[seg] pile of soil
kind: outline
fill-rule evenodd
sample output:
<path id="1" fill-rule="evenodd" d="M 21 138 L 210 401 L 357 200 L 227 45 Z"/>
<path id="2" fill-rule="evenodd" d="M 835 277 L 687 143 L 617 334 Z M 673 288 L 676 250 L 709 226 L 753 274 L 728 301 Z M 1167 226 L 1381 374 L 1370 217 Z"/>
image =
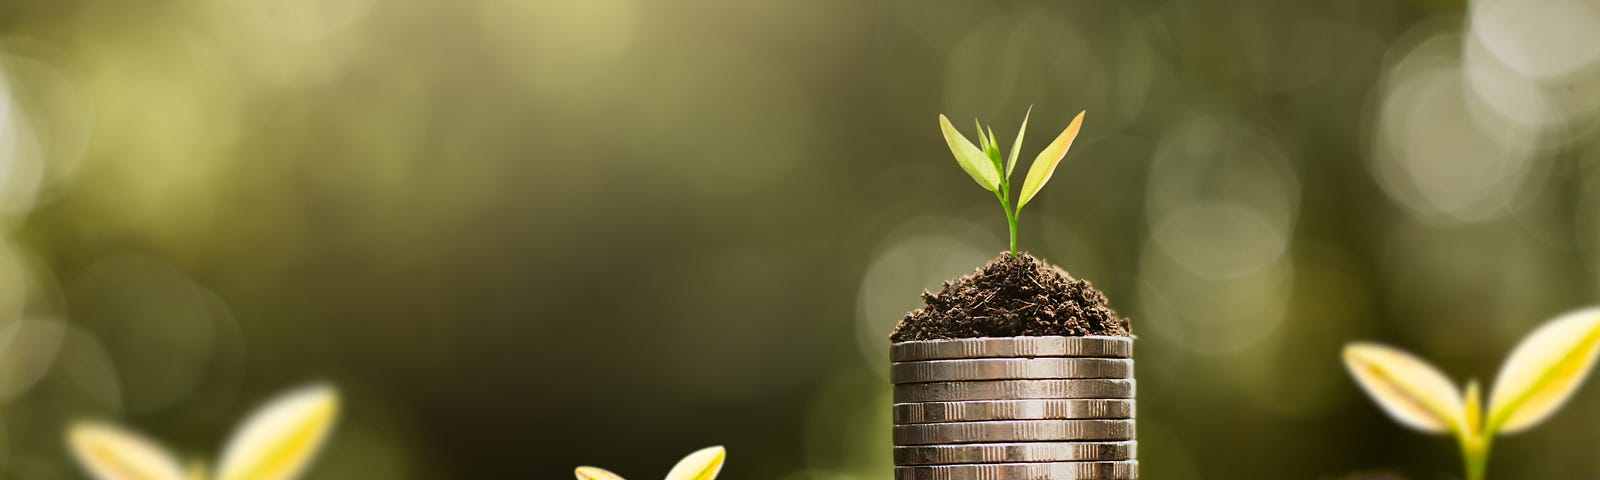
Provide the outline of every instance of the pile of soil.
<path id="1" fill-rule="evenodd" d="M 910 312 L 896 327 L 890 338 L 892 342 L 961 338 L 1027 336 L 1076 336 L 1099 335 L 1131 336 L 1131 322 L 1109 308 L 1105 296 L 1087 281 L 1074 278 L 1064 270 L 1044 262 L 1026 253 L 1014 257 L 1007 251 L 974 273 L 946 283 L 938 293 L 922 292 L 926 306 Z"/>

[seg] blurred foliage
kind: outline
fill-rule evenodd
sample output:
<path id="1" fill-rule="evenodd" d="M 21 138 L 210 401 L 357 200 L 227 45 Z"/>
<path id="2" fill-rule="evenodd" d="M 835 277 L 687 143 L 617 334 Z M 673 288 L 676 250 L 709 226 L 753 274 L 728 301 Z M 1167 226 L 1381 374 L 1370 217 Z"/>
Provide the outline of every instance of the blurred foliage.
<path id="1" fill-rule="evenodd" d="M 737 457 L 725 478 L 876 479 L 889 476 L 887 332 L 925 289 L 980 265 L 1004 248 L 1005 226 L 949 160 L 935 118 L 1019 118 L 1031 103 L 1035 138 L 1082 110 L 1093 111 L 1050 194 L 1033 201 L 1021 244 L 1101 287 L 1139 333 L 1141 462 L 1147 478 L 1329 478 L 1369 470 L 1433 479 L 1454 464 L 1453 444 L 1401 431 L 1365 400 L 1339 366 L 1339 346 L 1357 337 L 1404 345 L 1450 372 L 1488 374 L 1522 334 L 1553 314 L 1595 301 L 1600 264 L 1600 142 L 1593 133 L 1600 94 L 1600 5 L 1594 0 L 1336 1 L 742 2 L 723 0 L 443 1 L 9 0 L 0 10 L 0 310 L 0 469 L 8 479 L 79 478 L 60 438 L 67 420 L 87 415 L 112 419 L 196 453 L 216 444 L 255 398 L 312 378 L 340 384 L 348 414 L 308 478 L 537 478 L 567 475 L 575 464 L 602 464 L 625 477 L 648 477 L 700 445 L 725 444 Z M 1500 442 L 1491 478 L 1566 478 L 1600 474 L 1600 413 L 1589 385 L 1555 423 Z"/>

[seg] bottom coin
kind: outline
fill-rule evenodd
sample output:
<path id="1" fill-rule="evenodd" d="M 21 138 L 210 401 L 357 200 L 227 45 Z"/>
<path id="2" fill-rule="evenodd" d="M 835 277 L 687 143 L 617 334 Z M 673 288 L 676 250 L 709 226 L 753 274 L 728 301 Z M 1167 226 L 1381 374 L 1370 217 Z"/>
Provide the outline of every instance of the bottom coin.
<path id="1" fill-rule="evenodd" d="M 990 463 L 1051 462 L 1129 460 L 1135 459 L 1137 454 L 1136 441 L 1120 442 L 1043 442 L 908 446 L 894 447 L 894 463 L 899 466 L 922 465 L 940 465 Z"/>
<path id="2" fill-rule="evenodd" d="M 1108 462 L 1009 463 L 1003 464 L 928 466 L 904 466 L 895 468 L 895 480 L 1117 480 L 1134 480 L 1138 478 L 1138 461 L 1114 461 Z"/>

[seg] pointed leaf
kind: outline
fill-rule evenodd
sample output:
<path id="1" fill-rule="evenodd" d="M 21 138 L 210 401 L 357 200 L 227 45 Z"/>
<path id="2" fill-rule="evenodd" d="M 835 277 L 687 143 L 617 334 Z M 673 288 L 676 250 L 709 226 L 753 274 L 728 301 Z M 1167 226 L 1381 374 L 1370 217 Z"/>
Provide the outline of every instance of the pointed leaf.
<path id="1" fill-rule="evenodd" d="M 962 168 L 981 186 L 990 191 L 996 191 L 999 183 L 998 172 L 982 151 L 958 132 L 944 115 L 940 115 L 941 130 L 948 146 Z"/>
<path id="2" fill-rule="evenodd" d="M 289 480 L 298 476 L 320 449 L 337 419 L 340 406 L 339 395 L 330 385 L 314 385 L 292 391 L 275 398 L 252 414 L 233 435 L 219 463 L 218 479 L 223 480 Z"/>
<path id="3" fill-rule="evenodd" d="M 1535 425 L 1552 414 L 1577 390 L 1593 366 L 1600 349 L 1600 308 L 1589 308 L 1564 314 L 1541 327 L 1524 339 L 1507 359 L 1497 377 L 1490 400 L 1490 428 L 1503 433 L 1515 433 Z"/>
<path id="4" fill-rule="evenodd" d="M 987 144 L 985 152 L 997 172 L 1003 171 L 1004 167 L 1004 161 L 998 148 L 993 132 L 991 127 L 987 133 Z"/>
<path id="5" fill-rule="evenodd" d="M 1472 435 L 1481 435 L 1483 431 L 1483 416 L 1482 395 L 1478 381 L 1475 379 L 1468 382 L 1464 394 L 1464 417 L 1463 421 L 1464 429 Z"/>
<path id="6" fill-rule="evenodd" d="M 68 428 L 68 444 L 78 462 L 97 480 L 184 480 L 186 476 L 180 463 L 164 449 L 153 442 L 137 434 L 112 425 L 89 422 L 79 422 Z"/>
<path id="7" fill-rule="evenodd" d="M 682 459 L 666 476 L 666 480 L 711 480 L 715 479 L 723 465 L 726 455 L 725 449 L 720 446 L 713 446 L 694 452 Z"/>
<path id="8" fill-rule="evenodd" d="M 1004 176 L 1009 179 L 1015 167 L 1019 155 L 1027 125 L 1028 120 L 1031 115 L 1031 106 L 1030 106 L 1020 127 L 1005 165 Z"/>
<path id="9" fill-rule="evenodd" d="M 1403 425 L 1426 432 L 1441 433 L 1455 430 L 1464 425 L 1465 409 L 1462 395 L 1446 377 L 1430 364 L 1408 353 L 1382 345 L 1358 342 L 1346 345 L 1343 356 L 1346 366 L 1362 388 L 1384 410 Z"/>
<path id="10" fill-rule="evenodd" d="M 609 471 L 595 467 L 584 466 L 576 468 L 575 472 L 577 480 L 623 480 L 623 478 Z"/>
<path id="11" fill-rule="evenodd" d="M 1018 204 L 1018 210 L 1027 204 L 1050 179 L 1059 163 L 1070 148 L 1079 131 L 1085 112 L 1080 112 L 1064 131 L 1036 157 L 1025 178 Z"/>
<path id="12" fill-rule="evenodd" d="M 984 128 L 979 120 L 975 117 L 974 121 L 975 127 L 979 141 L 978 146 L 980 150 L 985 152 L 986 154 L 989 149 L 991 141 L 984 133 Z"/>

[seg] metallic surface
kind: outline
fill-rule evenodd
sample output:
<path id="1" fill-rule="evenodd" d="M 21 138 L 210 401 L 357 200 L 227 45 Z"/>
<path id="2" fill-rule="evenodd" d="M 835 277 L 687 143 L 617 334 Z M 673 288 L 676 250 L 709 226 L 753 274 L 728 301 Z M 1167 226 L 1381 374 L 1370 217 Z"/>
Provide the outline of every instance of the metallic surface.
<path id="1" fill-rule="evenodd" d="M 890 377 L 894 384 L 957 381 L 1023 379 L 1070 379 L 1133 378 L 1133 361 L 1129 359 L 1099 358 L 983 358 L 927 361 L 899 362 L 891 364 Z"/>
<path id="2" fill-rule="evenodd" d="M 942 465 L 984 463 L 1015 463 L 1083 461 L 1134 460 L 1137 455 L 1137 444 L 1133 441 L 1113 442 L 1053 442 L 902 446 L 894 448 L 894 463 L 901 466 L 918 465 Z"/>
<path id="3" fill-rule="evenodd" d="M 1135 418 L 1135 401 L 1130 399 L 1037 399 L 1033 400 L 1009 400 L 909 403 L 892 405 L 894 424 L 906 424 L 1006 420 L 1080 419 L 1116 419 Z"/>
<path id="4" fill-rule="evenodd" d="M 1064 480 L 1068 479 L 1087 480 L 1133 480 L 1138 478 L 1138 461 L 1114 461 L 1110 462 L 1080 462 L 1024 463 L 935 466 L 915 466 L 895 467 L 895 480 Z"/>
<path id="5" fill-rule="evenodd" d="M 972 422 L 897 425 L 893 427 L 893 441 L 896 446 L 971 443 L 1058 441 L 1115 441 L 1135 439 L 1135 420 L 1096 420 L 1039 420 Z"/>
<path id="6" fill-rule="evenodd" d="M 1062 399 L 1130 399 L 1135 397 L 1135 381 L 1131 379 L 1053 379 L 1049 380 L 1006 380 L 904 384 L 894 386 L 893 401 L 897 403 L 970 401 L 975 400 Z"/>
<path id="7" fill-rule="evenodd" d="M 1085 337 L 1014 337 L 957 339 L 902 342 L 891 344 L 891 360 L 897 362 L 948 359 L 1038 357 L 1077 357 L 1132 358 L 1132 339 L 1128 337 L 1102 336 Z"/>

